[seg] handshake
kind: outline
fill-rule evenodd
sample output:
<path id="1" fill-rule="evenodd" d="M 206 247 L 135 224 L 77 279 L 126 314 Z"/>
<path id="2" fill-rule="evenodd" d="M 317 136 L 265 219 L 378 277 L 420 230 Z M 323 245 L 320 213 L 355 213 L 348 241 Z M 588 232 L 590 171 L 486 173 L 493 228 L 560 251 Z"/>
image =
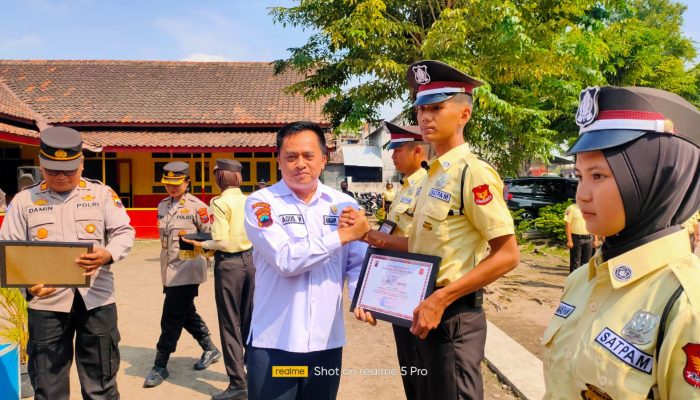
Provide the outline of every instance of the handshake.
<path id="1" fill-rule="evenodd" d="M 369 222 L 363 210 L 359 210 L 349 206 L 348 206 L 343 209 L 338 222 L 338 231 L 342 244 L 357 240 L 366 241 L 368 233 L 371 230 Z"/>

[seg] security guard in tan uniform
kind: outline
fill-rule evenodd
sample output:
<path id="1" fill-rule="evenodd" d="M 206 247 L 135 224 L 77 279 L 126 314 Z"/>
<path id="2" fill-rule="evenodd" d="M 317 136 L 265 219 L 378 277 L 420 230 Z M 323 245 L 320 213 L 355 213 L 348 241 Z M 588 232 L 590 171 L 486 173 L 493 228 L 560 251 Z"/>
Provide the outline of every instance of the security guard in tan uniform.
<path id="1" fill-rule="evenodd" d="M 384 122 L 386 128 L 390 134 L 390 140 L 386 146 L 387 150 L 392 150 L 392 160 L 397 171 L 402 174 L 401 187 L 394 201 L 390 207 L 386 219 L 396 224 L 393 234 L 403 237 L 407 237 L 411 227 L 415 205 L 415 200 L 421 190 L 424 179 L 427 175 L 427 170 L 421 166 L 427 161 L 428 150 L 422 139 L 418 126 L 399 126 L 388 122 Z"/>
<path id="2" fill-rule="evenodd" d="M 638 87 L 589 87 L 582 92 L 576 118 L 581 134 L 568 153 L 576 155 L 576 173 L 579 179 L 576 197 L 589 231 L 604 236 L 606 241 L 587 266 L 575 270 L 567 279 L 560 304 L 543 336 L 546 399 L 700 399 L 700 259 L 692 254 L 686 232 L 679 226 L 700 207 L 700 111 L 680 97 L 662 90 Z"/>
<path id="3" fill-rule="evenodd" d="M 252 254 L 252 245 L 247 236 L 244 226 L 245 204 L 247 197 L 240 191 L 242 165 L 237 161 L 229 159 L 218 159 L 214 172 L 217 184 L 222 191 L 221 196 L 213 198 L 210 203 L 214 214 L 214 222 L 212 226 L 212 240 L 202 242 L 187 240 L 187 242 L 208 250 L 216 250 L 214 271 L 215 281 L 215 294 L 220 333 L 227 373 L 229 377 L 229 385 L 224 391 L 213 396 L 212 400 L 234 400 L 247 398 L 247 377 L 245 367 L 244 354 L 251 323 L 255 277 L 255 270 Z"/>
<path id="4" fill-rule="evenodd" d="M 198 286 L 206 281 L 207 271 L 207 263 L 203 254 L 194 254 L 190 252 L 181 251 L 179 240 L 182 235 L 200 232 L 209 232 L 211 227 L 209 210 L 206 204 L 187 191 L 190 183 L 189 174 L 189 164 L 179 161 L 166 164 L 163 169 L 162 181 L 170 196 L 161 201 L 158 206 L 158 220 L 159 234 L 162 245 L 160 257 L 161 265 L 161 275 L 165 296 L 161 321 L 161 333 L 157 346 L 157 351 L 154 366 L 144 381 L 144 387 L 154 387 L 160 385 L 169 375 L 167 364 L 170 354 L 174 352 L 183 328 L 193 336 L 204 350 L 198 362 L 193 365 L 196 370 L 206 369 L 211 363 L 218 361 L 221 357 L 219 350 L 212 343 L 207 325 L 196 311 L 194 299 L 198 294 Z"/>
<path id="5" fill-rule="evenodd" d="M 18 193 L 9 206 L 0 233 L 0 240 L 83 242 L 93 244 L 93 252 L 81 255 L 77 262 L 92 279 L 88 288 L 49 288 L 39 284 L 28 289 L 29 372 L 36 400 L 69 399 L 69 373 L 73 358 L 75 335 L 75 356 L 82 394 L 84 399 L 119 399 L 116 377 L 120 361 L 118 346 L 120 338 L 117 322 L 112 264 L 124 258 L 133 245 L 135 231 L 129 224 L 130 220 L 117 194 L 101 182 L 80 177 L 83 169 L 82 143 L 80 133 L 67 127 L 51 127 L 41 132 L 39 161 L 44 180 Z"/>
<path id="6" fill-rule="evenodd" d="M 415 63 L 408 68 L 408 81 L 416 93 L 415 108 L 423 139 L 432 145 L 438 155 L 429 164 L 428 174 L 416 201 L 413 225 L 408 240 L 393 236 L 385 239 L 382 247 L 442 257 L 435 291 L 416 307 L 410 332 L 415 335 L 412 346 L 398 350 L 411 353 L 406 370 L 416 369 L 427 373 L 405 377 L 404 388 L 408 399 L 483 399 L 483 386 L 480 369 L 486 338 L 486 321 L 482 305 L 482 288 L 514 268 L 519 263 L 519 252 L 515 238 L 513 221 L 503 198 L 503 183 L 494 168 L 471 153 L 462 132 L 472 113 L 472 90 L 482 83 L 441 62 L 428 60 Z M 355 311 L 357 319 L 373 322 L 373 317 L 357 307 Z"/>
<path id="7" fill-rule="evenodd" d="M 565 232 L 567 239 L 567 244 L 570 254 L 570 273 L 581 266 L 582 263 L 586 264 L 593 254 L 593 249 L 598 246 L 597 235 L 592 235 L 586 230 L 585 221 L 578 206 L 575 203 L 570 205 L 566 208 L 564 217 L 565 225 Z"/>

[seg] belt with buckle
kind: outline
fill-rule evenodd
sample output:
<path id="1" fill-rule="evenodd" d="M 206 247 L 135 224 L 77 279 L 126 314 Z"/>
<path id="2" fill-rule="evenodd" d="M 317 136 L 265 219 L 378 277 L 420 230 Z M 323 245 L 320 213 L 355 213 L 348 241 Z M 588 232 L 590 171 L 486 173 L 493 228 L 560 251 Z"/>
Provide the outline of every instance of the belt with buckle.
<path id="1" fill-rule="evenodd" d="M 253 248 L 238 252 L 226 252 L 217 250 L 215 253 L 215 260 L 220 260 L 233 258 L 237 257 L 241 257 L 252 250 L 252 249 Z"/>

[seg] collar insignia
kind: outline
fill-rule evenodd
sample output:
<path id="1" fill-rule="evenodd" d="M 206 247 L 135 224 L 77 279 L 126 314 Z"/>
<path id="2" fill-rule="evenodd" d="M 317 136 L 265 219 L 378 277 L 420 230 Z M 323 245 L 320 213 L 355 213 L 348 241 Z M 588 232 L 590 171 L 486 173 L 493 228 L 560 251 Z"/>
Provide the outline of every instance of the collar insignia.
<path id="1" fill-rule="evenodd" d="M 631 279 L 632 275 L 632 271 L 630 267 L 625 265 L 620 265 L 615 268 L 613 274 L 616 280 L 621 282 L 625 282 Z"/>

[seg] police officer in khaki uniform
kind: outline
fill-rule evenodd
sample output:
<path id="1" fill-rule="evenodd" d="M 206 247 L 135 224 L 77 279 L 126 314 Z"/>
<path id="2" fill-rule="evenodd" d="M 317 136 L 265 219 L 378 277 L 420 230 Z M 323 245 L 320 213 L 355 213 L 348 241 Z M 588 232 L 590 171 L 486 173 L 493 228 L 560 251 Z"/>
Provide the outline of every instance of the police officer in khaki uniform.
<path id="1" fill-rule="evenodd" d="M 198 286 L 206 281 L 207 271 L 207 262 L 202 253 L 196 254 L 186 251 L 181 251 L 179 240 L 182 235 L 200 232 L 209 232 L 211 227 L 209 210 L 206 204 L 188 192 L 189 180 L 189 164 L 179 161 L 166 164 L 163 169 L 162 181 L 170 196 L 162 200 L 158 206 L 158 220 L 159 234 L 162 245 L 160 256 L 161 266 L 161 277 L 165 296 L 161 321 L 161 334 L 157 344 L 157 350 L 154 366 L 144 381 L 144 387 L 154 387 L 160 385 L 169 375 L 167 364 L 170 354 L 174 352 L 183 328 L 193 336 L 204 350 L 198 362 L 193 365 L 196 370 L 206 369 L 211 363 L 218 361 L 221 357 L 219 350 L 212 343 L 207 325 L 196 311 L 194 299 L 198 294 Z"/>
<path id="2" fill-rule="evenodd" d="M 415 62 L 408 70 L 408 81 L 416 93 L 415 108 L 423 139 L 432 145 L 438 155 L 429 164 L 428 174 L 416 201 L 414 219 L 408 239 L 393 236 L 385 239 L 383 247 L 442 257 L 434 292 L 415 308 L 411 332 L 415 340 L 403 350 L 411 353 L 406 369 L 415 368 L 428 371 L 424 376 L 406 376 L 404 387 L 408 399 L 483 399 L 483 386 L 479 364 L 483 361 L 486 332 L 486 321 L 482 305 L 482 288 L 518 265 L 519 252 L 515 238 L 513 221 L 503 198 L 503 183 L 494 168 L 473 154 L 464 140 L 463 130 L 472 113 L 472 89 L 483 84 L 440 61 Z M 373 322 L 372 315 L 358 308 L 354 311 L 358 319 Z"/>
<path id="3" fill-rule="evenodd" d="M 585 221 L 578 206 L 575 203 L 570 205 L 566 208 L 564 217 L 565 225 L 565 232 L 567 239 L 567 244 L 570 254 L 570 273 L 581 266 L 582 263 L 586 264 L 592 255 L 594 247 L 598 247 L 597 235 L 592 235 L 586 230 Z"/>
<path id="4" fill-rule="evenodd" d="M 51 241 L 93 243 L 93 252 L 81 255 L 77 262 L 91 278 L 88 288 L 49 288 L 39 284 L 28 289 L 29 373 L 37 400 L 69 399 L 69 373 L 73 358 L 75 335 L 75 356 L 82 394 L 84 399 L 119 399 L 116 377 L 120 361 L 118 343 L 120 339 L 117 322 L 112 264 L 124 258 L 133 245 L 135 231 L 129 224 L 130 220 L 117 194 L 101 182 L 80 177 L 83 170 L 82 142 L 79 132 L 65 127 L 51 127 L 41 132 L 39 161 L 44 180 L 18 193 L 9 206 L 0 233 L 0 240 Z"/>
<path id="5" fill-rule="evenodd" d="M 568 153 L 576 155 L 576 171 L 579 181 L 576 197 L 589 231 L 606 237 L 606 241 L 587 266 L 575 270 L 567 279 L 560 304 L 543 336 L 546 399 L 700 399 L 700 259 L 692 254 L 686 231 L 679 226 L 700 207 L 700 112 L 681 97 L 662 90 L 638 87 L 592 87 L 582 91 L 576 119 L 581 134 Z"/>
<path id="6" fill-rule="evenodd" d="M 244 226 L 244 210 L 247 197 L 240 191 L 242 165 L 237 161 L 229 159 L 218 159 L 214 172 L 217 184 L 222 191 L 221 196 L 212 199 L 210 203 L 214 214 L 214 222 L 212 226 L 212 240 L 202 242 L 187 240 L 187 242 L 208 250 L 216 250 L 214 271 L 215 281 L 215 294 L 220 333 L 227 373 L 229 377 L 229 385 L 224 391 L 213 396 L 213 400 L 234 400 L 247 398 L 247 379 L 244 358 L 244 354 L 251 323 L 255 277 L 255 270 L 252 253 L 252 245 L 247 236 Z"/>

